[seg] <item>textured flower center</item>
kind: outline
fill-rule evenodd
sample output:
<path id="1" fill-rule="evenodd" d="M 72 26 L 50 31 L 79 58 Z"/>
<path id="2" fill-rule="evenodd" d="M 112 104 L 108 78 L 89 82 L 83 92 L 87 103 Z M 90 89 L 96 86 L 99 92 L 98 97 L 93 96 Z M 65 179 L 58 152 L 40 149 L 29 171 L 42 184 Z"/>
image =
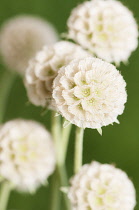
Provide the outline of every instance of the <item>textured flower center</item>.
<path id="1" fill-rule="evenodd" d="M 102 187 L 98 188 L 98 194 L 101 195 L 105 193 L 106 193 L 106 189 Z"/>
<path id="2" fill-rule="evenodd" d="M 86 83 L 85 79 L 82 79 L 81 81 L 82 85 L 87 85 L 87 81 Z"/>
<path id="3" fill-rule="evenodd" d="M 10 149 L 11 147 L 12 152 L 10 156 L 11 159 L 16 161 L 16 162 L 20 161 L 26 163 L 24 162 L 28 163 L 28 161 L 32 161 L 36 159 L 38 155 L 37 153 L 36 146 L 34 143 L 27 143 L 25 138 L 20 138 L 17 142 L 10 144 Z"/>
<path id="4" fill-rule="evenodd" d="M 108 38 L 107 34 L 105 33 L 103 33 L 99 35 L 100 40 L 102 41 L 106 41 Z"/>
<path id="5" fill-rule="evenodd" d="M 84 89 L 82 92 L 82 93 L 84 97 L 88 97 L 90 94 L 91 93 L 90 88 L 86 88 L 88 89 Z"/>
<path id="6" fill-rule="evenodd" d="M 22 144 L 20 145 L 19 146 L 19 151 L 23 152 L 27 152 L 28 149 L 26 144 Z"/>
<path id="7" fill-rule="evenodd" d="M 99 197 L 96 197 L 95 201 L 94 201 L 96 206 L 103 206 L 103 199 Z"/>
<path id="8" fill-rule="evenodd" d="M 27 162 L 28 158 L 27 160 L 27 156 L 23 155 L 22 154 L 19 158 L 19 160 L 23 162 Z"/>
<path id="9" fill-rule="evenodd" d="M 90 105 L 94 105 L 94 104 L 96 100 L 93 98 L 89 100 L 88 101 L 89 106 Z"/>
<path id="10" fill-rule="evenodd" d="M 97 31 L 99 32 L 103 31 L 103 25 L 102 24 L 98 24 L 96 27 Z"/>
<path id="11" fill-rule="evenodd" d="M 112 25 L 108 25 L 107 27 L 108 31 L 113 32 L 114 31 L 114 27 Z"/>
<path id="12" fill-rule="evenodd" d="M 89 36 L 87 36 L 89 40 L 91 40 L 93 36 L 93 34 L 91 33 L 89 34 L 87 35 Z"/>
<path id="13" fill-rule="evenodd" d="M 111 195 L 106 195 L 105 198 L 106 202 L 110 204 L 113 204 L 115 201 L 113 196 Z"/>

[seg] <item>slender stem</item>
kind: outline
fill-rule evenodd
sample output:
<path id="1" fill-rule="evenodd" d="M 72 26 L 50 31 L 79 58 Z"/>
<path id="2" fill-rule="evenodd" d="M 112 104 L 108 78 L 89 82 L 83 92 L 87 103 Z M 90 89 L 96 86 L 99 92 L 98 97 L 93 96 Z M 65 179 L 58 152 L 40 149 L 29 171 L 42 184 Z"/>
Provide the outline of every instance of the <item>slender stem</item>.
<path id="1" fill-rule="evenodd" d="M 0 82 L 0 123 L 2 123 L 4 117 L 7 104 L 8 97 L 11 89 L 11 87 L 13 83 L 15 78 L 15 74 L 7 71 L 4 71 L 1 77 Z M 3 182 L 1 185 L 0 196 L 0 210 L 6 210 L 8 203 L 9 198 L 11 189 L 11 184 L 7 182 Z"/>
<path id="2" fill-rule="evenodd" d="M 60 208 L 61 197 L 61 193 L 59 193 L 60 184 L 59 181 L 58 177 L 58 173 L 57 168 L 56 170 L 52 177 L 52 183 L 51 187 L 52 185 L 52 189 L 51 192 L 52 190 L 51 196 L 52 194 L 51 199 L 51 205 L 50 209 L 53 210 L 59 210 Z"/>
<path id="3" fill-rule="evenodd" d="M 56 151 L 57 166 L 59 162 L 59 152 L 60 142 L 59 144 L 61 137 L 61 127 L 60 116 L 55 116 L 56 113 L 54 112 L 52 112 L 51 125 L 52 134 L 55 145 Z M 59 210 L 60 208 L 61 195 L 60 188 L 60 184 L 58 168 L 56 168 L 56 170 L 54 174 L 53 173 L 52 186 L 52 197 L 51 202 L 52 200 L 51 206 L 51 210 Z"/>
<path id="4" fill-rule="evenodd" d="M 60 178 L 61 186 L 63 187 L 67 187 L 68 185 L 68 181 L 66 169 L 64 166 L 59 166 L 58 169 L 59 174 Z"/>
<path id="5" fill-rule="evenodd" d="M 68 187 L 68 180 L 66 170 L 67 169 L 63 166 L 65 165 L 61 165 L 60 167 L 59 165 L 58 171 L 59 169 L 59 173 L 61 185 L 63 187 Z M 71 207 L 70 202 L 67 196 L 67 194 L 63 193 L 64 198 L 66 207 L 66 210 L 71 210 Z"/>
<path id="6" fill-rule="evenodd" d="M 70 134 L 72 126 L 72 124 L 69 124 L 67 127 L 63 128 L 62 133 L 62 160 L 61 161 L 63 166 L 65 164 L 66 158 L 67 150 L 69 139 Z"/>
<path id="7" fill-rule="evenodd" d="M 16 77 L 15 78 L 15 74 L 7 71 L 5 71 L 1 77 L 0 82 L 0 123 L 2 122 L 5 114 L 6 107 L 7 101 L 11 88 L 12 85 Z"/>
<path id="8" fill-rule="evenodd" d="M 60 116 L 55 116 L 55 112 L 52 112 L 52 134 L 54 141 L 56 149 L 57 163 L 58 164 L 60 164 L 61 154 L 61 116 L 59 115 Z"/>
<path id="9" fill-rule="evenodd" d="M 0 198 L 0 210 L 6 210 L 8 203 L 9 198 L 11 189 L 11 187 L 10 183 L 6 182 L 5 181 L 2 185 L 1 189 Z"/>
<path id="10" fill-rule="evenodd" d="M 54 140 L 56 149 L 57 165 L 57 169 L 60 181 L 60 183 L 62 187 L 68 186 L 68 180 L 65 167 L 65 159 L 67 147 L 70 131 L 70 129 L 69 128 L 64 131 L 61 127 L 61 116 L 55 116 L 55 112 L 53 112 L 52 115 L 52 133 Z M 61 194 L 60 189 L 60 185 L 56 184 L 56 180 L 59 182 L 58 178 L 56 178 L 55 182 L 55 186 L 54 191 L 55 191 L 53 195 L 55 195 L 57 192 L 59 195 L 58 197 L 57 195 L 57 200 L 54 201 L 58 204 L 52 205 L 55 207 L 51 210 L 55 210 L 59 209 L 59 203 L 60 203 L 58 199 L 60 199 Z M 64 194 L 64 198 L 66 207 L 67 210 L 70 210 L 70 206 L 69 199 L 66 197 L 68 196 Z M 59 189 L 56 189 L 57 188 Z"/>
<path id="11" fill-rule="evenodd" d="M 82 128 L 76 127 L 76 131 L 75 146 L 75 158 L 74 162 L 75 160 L 74 167 L 74 172 L 77 173 L 78 173 L 79 170 L 82 165 L 83 153 L 83 141 L 84 129 Z"/>

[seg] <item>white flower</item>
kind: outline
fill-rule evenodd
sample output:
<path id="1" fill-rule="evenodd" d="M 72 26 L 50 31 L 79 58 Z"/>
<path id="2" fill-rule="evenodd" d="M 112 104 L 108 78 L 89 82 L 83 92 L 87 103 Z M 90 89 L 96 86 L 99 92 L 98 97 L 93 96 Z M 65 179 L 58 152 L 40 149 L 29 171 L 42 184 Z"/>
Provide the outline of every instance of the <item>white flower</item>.
<path id="1" fill-rule="evenodd" d="M 58 36 L 53 26 L 49 23 L 48 22 L 36 17 L 30 16 L 17 16 L 5 22 L 1 29 L 0 34 L 0 52 L 6 65 L 12 70 L 17 72 L 23 75 L 25 71 L 28 64 L 28 61 L 35 55 L 37 51 L 41 49 L 43 45 L 47 44 L 48 45 L 55 43 L 58 39 Z"/>
<path id="2" fill-rule="evenodd" d="M 123 78 L 113 65 L 101 60 L 101 59 L 91 57 L 83 59 L 74 61 L 60 70 L 58 76 L 54 79 L 53 93 L 53 97 L 55 100 L 58 111 L 69 121 L 74 124 L 80 127 L 87 128 L 100 128 L 107 125 L 117 121 L 117 117 L 123 113 L 124 107 L 127 97 L 125 88 L 126 84 Z"/>
<path id="3" fill-rule="evenodd" d="M 118 65 L 121 61 L 125 62 L 127 61 L 132 51 L 136 50 L 138 43 L 138 27 L 131 11 L 118 1 L 114 0 L 94 0 L 88 1 L 83 3 L 73 10 L 70 17 L 68 21 L 69 37 L 74 40 L 78 43 L 85 48 L 90 50 L 97 56 L 109 62 L 114 62 Z"/>
<path id="4" fill-rule="evenodd" d="M 53 80 L 57 75 L 59 68 L 67 64 L 74 59 L 83 58 L 88 56 L 89 54 L 79 46 L 70 42 L 65 41 L 61 41 L 54 44 L 55 45 L 49 47 L 45 46 L 36 56 L 30 63 L 30 64 L 26 72 L 26 78 L 25 85 L 27 89 L 27 93 L 30 101 L 35 105 L 44 107 L 48 105 L 49 105 L 49 108 L 54 108 L 54 106 L 52 98 L 52 86 Z"/>
<path id="5" fill-rule="evenodd" d="M 126 174 L 126 173 L 119 169 L 118 169 L 111 165 L 107 164 L 101 164 L 97 162 L 92 162 L 91 164 L 87 164 L 83 166 L 82 167 L 78 173 L 72 178 L 71 182 L 71 186 L 68 193 L 68 196 L 73 206 L 73 210 L 133 210 L 136 204 L 135 191 L 134 187 L 132 183 Z"/>
<path id="6" fill-rule="evenodd" d="M 49 175 L 53 173 L 55 166 L 55 155 L 54 146 L 52 141 L 51 136 L 47 130 L 40 124 L 34 121 L 25 120 L 19 119 L 14 120 L 10 121 L 1 126 L 0 131 L 0 175 L 5 179 L 9 181 L 14 184 L 16 189 L 23 191 L 34 191 L 38 187 L 45 182 Z"/>

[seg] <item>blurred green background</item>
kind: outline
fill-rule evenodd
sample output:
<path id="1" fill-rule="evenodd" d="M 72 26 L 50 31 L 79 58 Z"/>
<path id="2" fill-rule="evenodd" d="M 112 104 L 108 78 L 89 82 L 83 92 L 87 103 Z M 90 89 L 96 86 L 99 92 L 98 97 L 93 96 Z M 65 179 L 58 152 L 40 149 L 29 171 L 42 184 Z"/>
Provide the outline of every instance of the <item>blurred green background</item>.
<path id="1" fill-rule="evenodd" d="M 103 136 L 99 135 L 96 130 L 86 129 L 84 143 L 84 163 L 88 163 L 95 159 L 96 160 L 102 163 L 113 163 L 118 167 L 126 171 L 129 176 L 132 180 L 136 188 L 137 194 L 137 199 L 138 203 L 135 210 L 139 210 L 139 66 L 139 50 L 135 51 L 129 59 L 129 66 L 121 65 L 119 69 L 122 73 L 127 83 L 128 100 L 124 114 L 119 117 L 120 125 L 114 124 L 113 126 L 103 127 Z M 38 15 L 48 20 L 54 24 L 59 33 L 66 32 L 66 21 L 70 13 L 71 9 L 81 2 L 81 0 L 0 0 L 0 25 L 7 19 L 18 14 L 27 14 Z M 45 124 L 48 129 L 49 127 L 50 113 L 42 117 L 41 115 L 42 109 L 34 107 L 33 105 L 27 105 L 26 101 L 28 101 L 22 80 L 17 78 L 11 90 L 8 100 L 8 104 L 5 116 L 4 117 L 4 121 L 15 118 L 24 118 L 37 120 Z M 51 177 L 47 188 L 43 187 L 39 189 L 35 195 L 22 195 L 13 191 L 10 199 L 8 207 L 9 210 L 50 210 L 50 204 L 51 192 L 50 194 Z M 67 158 L 67 167 L 69 178 L 73 173 L 73 160 L 74 138 L 74 127 L 70 140 Z M 138 22 L 139 22 L 139 0 L 122 0 L 122 2 L 132 10 Z M 3 71 L 7 70 L 1 63 L 0 68 L 1 72 L 0 72 L 1 80 Z M 61 210 L 65 210 L 65 206 L 61 206 Z M 2 81 L 0 80 L 0 86 Z"/>

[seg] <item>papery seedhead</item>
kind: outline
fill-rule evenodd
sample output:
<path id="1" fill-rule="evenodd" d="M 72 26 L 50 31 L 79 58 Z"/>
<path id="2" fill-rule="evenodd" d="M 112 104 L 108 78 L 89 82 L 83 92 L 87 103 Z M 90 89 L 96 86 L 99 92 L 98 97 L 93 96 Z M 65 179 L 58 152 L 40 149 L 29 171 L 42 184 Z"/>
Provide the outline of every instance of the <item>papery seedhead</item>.
<path id="1" fill-rule="evenodd" d="M 138 27 L 136 22 L 131 11 L 121 3 L 115 0 L 90 0 L 92 1 L 87 1 L 79 5 L 77 8 L 73 9 L 68 21 L 68 37 L 72 39 L 86 49 L 90 50 L 94 54 L 98 57 L 103 59 L 109 62 L 113 62 L 118 65 L 122 62 L 126 62 L 133 51 L 137 48 L 138 42 Z"/>
<path id="2" fill-rule="evenodd" d="M 111 165 L 107 164 L 101 164 L 97 162 L 92 162 L 91 164 L 87 164 L 83 166 L 82 167 L 78 173 L 71 179 L 71 185 L 69 189 L 68 196 L 71 202 L 73 208 L 71 209 L 78 210 L 120 210 L 118 209 L 127 210 L 133 210 L 135 206 L 136 202 L 135 189 L 132 182 L 131 181 L 126 174 L 126 173 L 119 169 L 118 169 Z"/>
<path id="3" fill-rule="evenodd" d="M 21 191 L 33 191 L 42 184 L 44 184 L 49 176 L 52 174 L 55 168 L 55 164 L 56 160 L 54 147 L 50 133 L 40 124 L 34 121 L 28 120 L 19 119 L 15 119 L 3 124 L 0 128 L 0 174 L 4 180 L 7 180 L 13 184 L 15 188 Z"/>
<path id="4" fill-rule="evenodd" d="M 0 53 L 2 57 L 4 62 L 8 67 L 10 69 L 17 72 L 23 76 L 28 65 L 29 60 L 35 55 L 37 51 L 41 49 L 43 45 L 49 45 L 55 43 L 58 39 L 58 35 L 54 27 L 48 22 L 38 17 L 36 17 L 25 15 L 27 16 L 18 16 L 10 19 L 4 23 L 0 31 Z"/>
<path id="5" fill-rule="evenodd" d="M 62 67 L 54 81 L 53 90 L 53 97 L 55 101 L 57 109 L 61 114 L 67 120 L 73 124 L 77 125 L 78 127 L 89 128 L 101 128 L 102 126 L 106 126 L 115 122 L 118 122 L 117 117 L 123 113 L 124 109 L 124 105 L 127 99 L 126 89 L 126 84 L 123 78 L 115 66 L 97 58 L 89 57 L 84 59 L 76 60 L 72 62 L 66 66 Z"/>
<path id="6" fill-rule="evenodd" d="M 38 106 L 47 107 L 47 106 L 52 109 L 56 109 L 54 101 L 52 97 L 53 81 L 57 75 L 59 70 L 62 66 L 66 65 L 74 59 L 87 57 L 90 54 L 84 50 L 79 46 L 70 42 L 66 41 L 61 41 L 49 47 L 45 46 L 43 48 L 30 63 L 28 69 L 27 67 L 25 85 L 27 89 L 27 91 L 28 97 L 31 102 L 32 103 Z"/>

